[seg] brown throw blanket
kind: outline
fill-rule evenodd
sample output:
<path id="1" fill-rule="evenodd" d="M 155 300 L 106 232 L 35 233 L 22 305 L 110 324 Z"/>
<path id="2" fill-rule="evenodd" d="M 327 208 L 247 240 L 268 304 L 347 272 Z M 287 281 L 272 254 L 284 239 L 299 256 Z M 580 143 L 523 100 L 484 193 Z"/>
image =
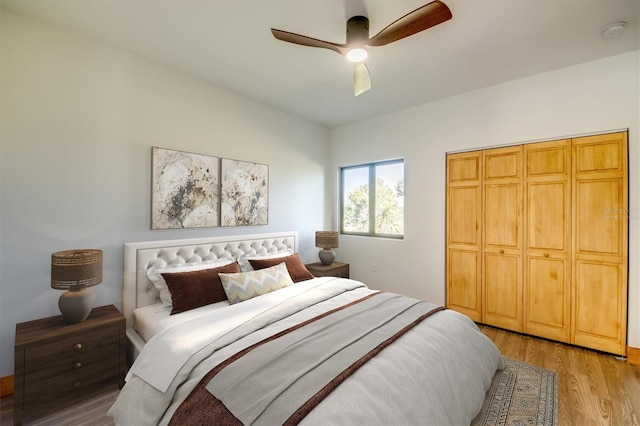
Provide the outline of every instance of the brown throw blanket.
<path id="1" fill-rule="evenodd" d="M 172 425 L 199 424 L 235 425 L 255 421 L 273 423 L 297 424 L 333 390 L 370 359 L 413 327 L 434 313 L 444 309 L 421 301 L 387 293 L 375 293 L 366 297 L 330 311 L 276 334 L 241 351 L 212 369 L 201 381 L 176 411 L 171 420 Z M 258 398 L 246 397 L 250 404 L 265 394 L 271 393 L 276 395 L 258 402 L 257 406 L 243 412 L 242 399 L 247 392 L 254 392 Z M 291 359 L 298 364 L 289 370 L 273 366 L 286 358 L 280 358 L 282 351 L 291 353 Z M 259 373 L 278 377 L 277 385 L 260 375 L 247 373 L 248 368 L 258 367 Z M 235 416 L 219 399 L 235 403 L 230 404 Z M 300 400 L 293 407 L 283 401 Z M 243 376 L 236 386 L 235 379 L 236 375 Z M 299 363 L 309 357 L 309 365 Z"/>

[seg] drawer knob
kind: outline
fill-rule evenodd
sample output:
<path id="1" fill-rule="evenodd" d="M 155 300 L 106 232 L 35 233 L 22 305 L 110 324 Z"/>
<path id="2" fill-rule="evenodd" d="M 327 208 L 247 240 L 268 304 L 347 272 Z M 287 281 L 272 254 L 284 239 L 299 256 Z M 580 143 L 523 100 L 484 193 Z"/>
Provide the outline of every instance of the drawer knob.
<path id="1" fill-rule="evenodd" d="M 500 249 L 499 252 L 501 254 L 505 253 L 504 252 L 504 249 Z"/>
<path id="2" fill-rule="evenodd" d="M 73 384 L 74 389 L 75 388 L 77 388 L 82 384 L 79 381 L 75 381 Z"/>
<path id="3" fill-rule="evenodd" d="M 77 343 L 74 345 L 74 349 L 79 350 L 83 349 L 82 348 L 82 344 L 81 343 Z"/>
<path id="4" fill-rule="evenodd" d="M 545 257 L 549 257 L 549 253 L 546 253 L 545 251 L 544 256 Z"/>
<path id="5" fill-rule="evenodd" d="M 82 366 L 81 362 L 77 362 L 75 363 L 74 364 L 74 368 L 77 369 L 81 368 Z"/>

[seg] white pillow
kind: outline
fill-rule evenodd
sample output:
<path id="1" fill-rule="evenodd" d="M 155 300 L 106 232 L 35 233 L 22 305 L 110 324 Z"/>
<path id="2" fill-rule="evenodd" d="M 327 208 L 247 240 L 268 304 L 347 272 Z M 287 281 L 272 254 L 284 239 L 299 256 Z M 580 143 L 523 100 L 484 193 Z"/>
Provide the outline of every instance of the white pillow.
<path id="1" fill-rule="evenodd" d="M 254 271 L 235 273 L 220 273 L 219 276 L 230 304 L 233 304 L 292 285 L 293 281 L 289 274 L 284 262 L 274 266 Z"/>
<path id="2" fill-rule="evenodd" d="M 161 274 L 165 272 L 175 273 L 178 272 L 187 272 L 208 269 L 227 265 L 236 261 L 230 257 L 213 260 L 191 263 L 173 264 L 169 265 L 160 259 L 154 264 L 147 269 L 147 275 L 149 279 L 160 294 L 160 299 L 164 305 L 172 305 L 171 294 L 165 281 Z"/>
<path id="3" fill-rule="evenodd" d="M 247 272 L 253 270 L 253 268 L 248 260 L 255 259 L 269 259 L 286 257 L 294 253 L 289 249 L 273 253 L 261 254 L 253 254 L 243 255 L 238 258 L 238 263 L 242 272 Z"/>

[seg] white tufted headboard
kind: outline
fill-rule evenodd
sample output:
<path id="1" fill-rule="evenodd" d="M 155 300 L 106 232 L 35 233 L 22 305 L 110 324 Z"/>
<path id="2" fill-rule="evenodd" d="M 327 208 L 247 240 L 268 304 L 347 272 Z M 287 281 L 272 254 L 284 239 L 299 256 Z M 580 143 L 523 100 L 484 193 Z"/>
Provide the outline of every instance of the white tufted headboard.
<path id="1" fill-rule="evenodd" d="M 147 276 L 147 270 L 149 266 L 160 258 L 168 264 L 189 263 L 226 257 L 232 257 L 236 259 L 241 255 L 263 254 L 290 249 L 294 252 L 298 252 L 298 231 L 250 235 L 157 241 L 124 243 L 123 300 L 123 313 L 126 319 L 127 327 L 127 336 L 138 350 L 145 344 L 133 329 L 134 325 L 133 311 L 137 308 L 159 302 L 159 294 Z"/>

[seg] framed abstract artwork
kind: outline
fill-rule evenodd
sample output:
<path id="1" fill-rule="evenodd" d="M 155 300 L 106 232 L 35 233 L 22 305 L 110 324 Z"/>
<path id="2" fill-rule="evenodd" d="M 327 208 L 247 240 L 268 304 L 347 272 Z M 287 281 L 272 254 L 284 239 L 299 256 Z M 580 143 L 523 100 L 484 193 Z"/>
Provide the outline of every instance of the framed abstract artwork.
<path id="1" fill-rule="evenodd" d="M 218 218 L 219 196 L 219 158 L 210 156 L 161 148 L 152 147 L 152 206 L 151 229 L 162 229 L 212 227 L 217 227 L 219 222 Z"/>
<path id="2" fill-rule="evenodd" d="M 221 226 L 241 226 L 268 225 L 268 184 L 269 180 L 268 165 L 222 158 L 221 163 L 221 192 L 220 196 L 221 204 Z"/>

